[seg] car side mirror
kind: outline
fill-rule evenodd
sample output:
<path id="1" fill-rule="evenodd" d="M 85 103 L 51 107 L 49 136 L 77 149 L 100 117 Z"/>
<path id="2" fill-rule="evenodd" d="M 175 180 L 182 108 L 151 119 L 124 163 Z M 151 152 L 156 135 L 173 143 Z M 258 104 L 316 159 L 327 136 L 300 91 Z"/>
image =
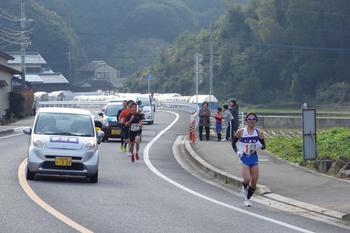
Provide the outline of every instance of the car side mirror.
<path id="1" fill-rule="evenodd" d="M 103 131 L 99 131 L 98 133 L 97 131 L 97 140 L 98 144 L 101 144 L 102 140 L 103 139 L 105 135 Z"/>
<path id="2" fill-rule="evenodd" d="M 99 112 L 98 115 L 102 117 L 104 116 L 104 113 L 103 112 Z"/>
<path id="3" fill-rule="evenodd" d="M 32 128 L 27 127 L 23 129 L 23 133 L 27 135 L 31 135 L 32 133 Z"/>

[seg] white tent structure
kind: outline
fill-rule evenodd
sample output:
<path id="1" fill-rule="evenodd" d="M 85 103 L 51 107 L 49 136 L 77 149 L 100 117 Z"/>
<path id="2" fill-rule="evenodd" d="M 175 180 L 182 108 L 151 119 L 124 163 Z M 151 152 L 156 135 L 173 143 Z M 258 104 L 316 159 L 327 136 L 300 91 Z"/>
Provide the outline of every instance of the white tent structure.
<path id="1" fill-rule="evenodd" d="M 198 95 L 198 106 L 200 106 L 201 107 L 203 102 L 208 102 L 209 104 L 209 108 L 212 110 L 217 109 L 218 105 L 219 107 L 218 99 L 213 95 Z M 189 101 L 191 103 L 197 104 L 197 96 L 195 95 L 191 97 Z"/>

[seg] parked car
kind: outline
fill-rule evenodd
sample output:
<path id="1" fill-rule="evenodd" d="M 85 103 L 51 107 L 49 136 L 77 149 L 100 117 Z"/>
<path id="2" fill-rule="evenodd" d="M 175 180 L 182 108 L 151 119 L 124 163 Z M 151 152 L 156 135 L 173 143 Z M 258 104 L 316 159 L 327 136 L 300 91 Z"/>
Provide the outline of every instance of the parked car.
<path id="1" fill-rule="evenodd" d="M 99 139 L 103 139 L 104 132 L 96 132 L 93 117 L 89 111 L 80 109 L 58 108 L 41 108 L 35 118 L 33 128 L 24 128 L 23 132 L 30 136 L 28 154 L 28 161 L 26 177 L 29 180 L 33 180 L 36 174 L 43 175 L 61 175 L 84 176 L 88 177 L 92 183 L 98 182 L 99 149 L 98 149 Z"/>

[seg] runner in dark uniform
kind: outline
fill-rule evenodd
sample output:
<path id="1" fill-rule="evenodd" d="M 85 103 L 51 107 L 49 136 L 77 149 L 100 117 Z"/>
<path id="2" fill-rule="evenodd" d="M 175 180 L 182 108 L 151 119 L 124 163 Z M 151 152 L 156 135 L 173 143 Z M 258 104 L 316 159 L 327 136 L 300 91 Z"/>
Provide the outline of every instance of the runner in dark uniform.
<path id="1" fill-rule="evenodd" d="M 138 112 L 137 104 L 132 102 L 131 107 L 131 112 L 126 116 L 125 120 L 125 124 L 129 129 L 129 133 L 130 147 L 129 147 L 131 155 L 131 162 L 135 162 L 135 159 L 139 161 L 139 151 L 141 139 L 143 125 L 142 124 L 143 115 Z M 136 153 L 134 153 L 134 145 L 136 145 Z"/>

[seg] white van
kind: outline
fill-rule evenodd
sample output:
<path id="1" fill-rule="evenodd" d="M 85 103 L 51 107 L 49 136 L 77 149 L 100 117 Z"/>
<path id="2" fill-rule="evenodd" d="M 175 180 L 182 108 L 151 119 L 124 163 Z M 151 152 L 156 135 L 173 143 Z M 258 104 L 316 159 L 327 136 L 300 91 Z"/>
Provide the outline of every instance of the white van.
<path id="1" fill-rule="evenodd" d="M 146 123 L 150 124 L 154 124 L 154 116 L 155 114 L 154 109 L 154 105 L 152 104 L 151 97 L 150 95 L 142 95 L 137 97 L 137 102 L 140 101 L 141 101 L 141 106 L 140 106 L 142 109 L 142 113 L 144 113 L 144 118 L 143 122 Z"/>

